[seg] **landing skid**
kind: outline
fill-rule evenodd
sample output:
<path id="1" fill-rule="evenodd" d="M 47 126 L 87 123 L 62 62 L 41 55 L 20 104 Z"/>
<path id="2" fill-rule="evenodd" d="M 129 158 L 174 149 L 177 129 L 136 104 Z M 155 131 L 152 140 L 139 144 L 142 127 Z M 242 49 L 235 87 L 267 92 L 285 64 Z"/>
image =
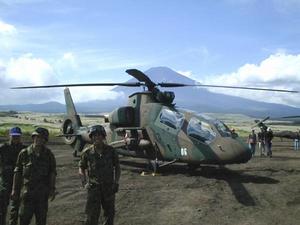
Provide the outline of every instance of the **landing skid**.
<path id="1" fill-rule="evenodd" d="M 200 164 L 187 164 L 187 167 L 189 171 L 193 171 L 197 170 L 200 166 Z"/>
<path id="2" fill-rule="evenodd" d="M 158 172 L 159 168 L 160 168 L 170 165 L 178 161 L 176 160 L 178 159 L 175 159 L 171 161 L 166 162 L 162 164 L 161 165 L 157 159 L 153 160 L 148 160 L 148 172 L 146 171 L 144 171 L 140 174 L 143 176 L 149 175 L 151 173 L 152 176 L 156 176 L 160 174 Z"/>

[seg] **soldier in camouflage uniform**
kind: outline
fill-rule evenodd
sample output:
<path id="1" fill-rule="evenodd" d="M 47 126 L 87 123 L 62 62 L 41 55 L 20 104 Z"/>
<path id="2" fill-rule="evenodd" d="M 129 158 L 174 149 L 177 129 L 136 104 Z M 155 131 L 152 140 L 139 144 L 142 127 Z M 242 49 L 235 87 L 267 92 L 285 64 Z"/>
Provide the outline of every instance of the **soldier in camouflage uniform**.
<path id="1" fill-rule="evenodd" d="M 12 198 L 20 198 L 21 199 L 20 216 L 20 225 L 29 225 L 34 213 L 35 215 L 37 225 L 46 225 L 47 212 L 48 208 L 48 197 L 52 201 L 55 197 L 56 162 L 53 153 L 44 145 L 48 142 L 49 133 L 47 129 L 43 128 L 37 128 L 32 134 L 33 144 L 21 151 L 16 164 L 12 194 Z M 18 195 L 21 189 L 23 183 L 23 189 L 21 197 Z"/>
<path id="2" fill-rule="evenodd" d="M 86 183 L 88 177 L 88 181 L 86 185 L 88 191 L 87 195 L 86 212 L 87 216 L 86 225 L 98 225 L 101 208 L 102 205 L 104 218 L 103 223 L 105 225 L 113 225 L 115 210 L 115 194 L 118 190 L 120 174 L 120 168 L 118 156 L 114 149 L 110 146 L 104 143 L 106 135 L 105 129 L 101 125 L 96 125 L 91 128 L 89 132 L 90 137 L 94 144 L 87 148 L 83 151 L 79 165 L 79 174 L 82 178 L 83 183 Z"/>
<path id="3" fill-rule="evenodd" d="M 12 189 L 14 170 L 16 163 L 18 155 L 22 149 L 26 147 L 22 144 L 21 140 L 22 130 L 18 127 L 12 127 L 9 132 L 10 137 L 9 142 L 4 144 L 0 146 L 0 225 L 6 225 L 6 219 L 7 209 L 9 202 Z M 18 220 L 18 216 L 19 202 L 18 200 L 14 201 L 11 201 L 11 206 L 10 225 L 17 225 Z"/>

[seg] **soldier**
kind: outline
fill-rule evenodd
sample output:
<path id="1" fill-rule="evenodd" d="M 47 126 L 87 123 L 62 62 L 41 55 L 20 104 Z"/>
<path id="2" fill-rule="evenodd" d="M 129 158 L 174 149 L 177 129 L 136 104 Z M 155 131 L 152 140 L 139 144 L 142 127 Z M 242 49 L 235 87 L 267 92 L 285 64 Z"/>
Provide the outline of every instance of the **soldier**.
<path id="1" fill-rule="evenodd" d="M 18 157 L 15 169 L 12 194 L 12 199 L 21 199 L 20 216 L 20 225 L 29 225 L 34 213 L 35 215 L 37 225 L 45 225 L 46 221 L 48 206 L 48 197 L 52 201 L 55 197 L 56 162 L 53 153 L 45 146 L 49 137 L 49 133 L 47 129 L 39 127 L 32 134 L 33 144 L 21 151 Z M 24 185 L 22 194 L 20 198 L 20 192 L 22 185 Z"/>
<path id="2" fill-rule="evenodd" d="M 297 151 L 299 150 L 299 146 L 300 134 L 300 130 L 298 129 L 296 133 L 296 135 L 294 141 L 294 150 Z"/>
<path id="3" fill-rule="evenodd" d="M 263 157 L 261 156 L 265 155 L 265 145 L 264 140 L 265 132 L 263 128 L 262 127 L 258 134 L 257 137 L 258 135 L 258 147 L 260 151 L 260 156 Z"/>
<path id="4" fill-rule="evenodd" d="M 18 155 L 22 149 L 26 147 L 22 142 L 21 138 L 22 132 L 19 127 L 14 127 L 10 129 L 9 133 L 10 139 L 9 137 L 9 142 L 4 144 L 0 146 L 0 225 L 6 225 L 6 215 L 13 183 L 13 178 L 14 170 L 16 163 Z M 18 221 L 18 217 L 19 201 L 11 201 L 11 205 L 10 224 L 12 225 L 16 225 Z"/>
<path id="5" fill-rule="evenodd" d="M 265 134 L 265 146 L 267 150 L 267 157 L 268 155 L 271 159 L 272 155 L 272 140 L 274 136 L 273 137 L 273 132 L 269 126 L 267 129 L 267 132 Z"/>
<path id="6" fill-rule="evenodd" d="M 102 205 L 104 218 L 103 225 L 113 225 L 115 210 L 115 193 L 118 191 L 120 174 L 120 168 L 118 156 L 114 149 L 110 146 L 104 143 L 106 136 L 105 129 L 100 125 L 92 126 L 89 132 L 89 136 L 94 144 L 87 148 L 83 151 L 79 165 L 79 175 L 81 176 L 83 185 L 86 184 L 87 191 L 86 214 L 87 214 L 86 225 L 98 225 L 101 208 Z"/>
<path id="7" fill-rule="evenodd" d="M 254 129 L 253 128 L 251 134 L 249 134 L 247 142 L 248 142 L 250 149 L 251 149 L 252 155 L 253 157 L 255 154 L 256 147 L 257 141 L 257 136 Z"/>

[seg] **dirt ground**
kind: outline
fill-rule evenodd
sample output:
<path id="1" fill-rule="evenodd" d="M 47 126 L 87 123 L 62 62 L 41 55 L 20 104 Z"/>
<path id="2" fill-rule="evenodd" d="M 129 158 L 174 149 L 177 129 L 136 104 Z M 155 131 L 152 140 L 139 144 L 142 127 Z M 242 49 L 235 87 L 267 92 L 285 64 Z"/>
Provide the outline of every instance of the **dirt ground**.
<path id="1" fill-rule="evenodd" d="M 184 164 L 176 164 L 163 168 L 160 176 L 140 176 L 141 172 L 146 165 L 144 160 L 120 157 L 122 172 L 119 191 L 116 197 L 116 208 L 115 225 L 169 225 L 176 224 L 235 225 L 295 225 L 300 224 L 300 153 L 292 150 L 292 141 L 284 139 L 283 141 L 275 140 L 273 158 L 256 156 L 247 163 L 238 165 L 228 165 L 223 168 L 217 166 L 205 165 L 193 172 L 188 171 Z M 86 196 L 86 191 L 81 186 L 77 171 L 78 159 L 73 159 L 71 147 L 56 142 L 48 144 L 56 156 L 58 173 L 57 182 L 57 189 L 59 193 L 54 201 L 49 204 L 48 225 L 83 225 L 85 217 L 84 211 Z"/>

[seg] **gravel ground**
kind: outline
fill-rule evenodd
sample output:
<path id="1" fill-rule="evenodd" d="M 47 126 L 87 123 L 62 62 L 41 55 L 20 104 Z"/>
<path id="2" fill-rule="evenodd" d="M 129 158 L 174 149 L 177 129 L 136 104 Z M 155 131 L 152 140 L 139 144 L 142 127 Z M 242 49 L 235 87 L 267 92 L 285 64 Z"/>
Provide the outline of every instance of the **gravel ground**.
<path id="1" fill-rule="evenodd" d="M 191 173 L 184 164 L 176 164 L 163 168 L 159 176 L 144 176 L 140 175 L 146 165 L 145 160 L 120 157 L 122 172 L 119 191 L 116 197 L 116 211 L 115 224 L 124 225 L 170 225 L 174 224 L 237 225 L 295 225 L 300 224 L 300 152 L 292 151 L 292 141 L 284 139 L 283 141 L 275 140 L 273 158 L 255 156 L 247 164 L 229 165 L 223 167 L 204 165 Z M 57 182 L 57 189 L 59 193 L 54 201 L 49 203 L 48 225 L 82 225 L 85 218 L 84 212 L 86 196 L 86 190 L 81 188 L 80 180 L 77 174 L 77 167 L 78 159 L 73 159 L 70 147 L 58 142 L 48 144 L 56 156 L 58 173 Z"/>

